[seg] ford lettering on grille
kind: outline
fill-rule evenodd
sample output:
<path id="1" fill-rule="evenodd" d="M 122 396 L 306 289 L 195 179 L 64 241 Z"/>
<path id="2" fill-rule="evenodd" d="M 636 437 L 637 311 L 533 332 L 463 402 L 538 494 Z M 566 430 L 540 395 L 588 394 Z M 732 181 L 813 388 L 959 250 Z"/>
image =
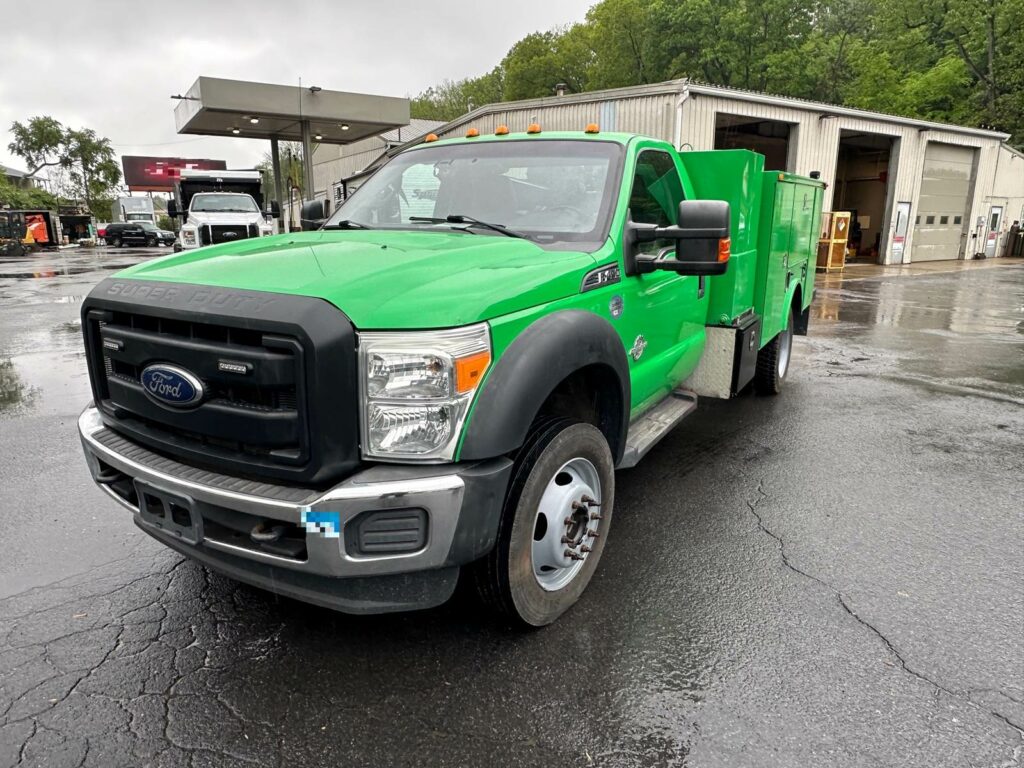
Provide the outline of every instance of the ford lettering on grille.
<path id="1" fill-rule="evenodd" d="M 141 373 L 140 381 L 147 396 L 159 403 L 176 407 L 190 406 L 200 402 L 204 394 L 202 382 L 194 375 L 179 367 L 167 364 L 155 364 L 146 367 Z"/>

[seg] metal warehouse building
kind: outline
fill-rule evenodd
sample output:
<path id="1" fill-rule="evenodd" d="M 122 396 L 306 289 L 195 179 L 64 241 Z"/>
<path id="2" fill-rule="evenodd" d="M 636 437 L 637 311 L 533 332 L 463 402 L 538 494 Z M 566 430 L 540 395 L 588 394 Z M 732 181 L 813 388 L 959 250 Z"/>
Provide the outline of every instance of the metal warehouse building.
<path id="1" fill-rule="evenodd" d="M 855 211 L 859 257 L 888 264 L 1002 255 L 1002 239 L 1012 222 L 1024 219 L 1024 156 L 1004 143 L 1010 136 L 1000 132 L 931 122 L 795 99 L 676 80 L 662 83 L 483 106 L 434 130 L 441 138 L 462 135 L 469 126 L 488 133 L 503 123 L 516 133 L 536 121 L 546 130 L 582 130 L 588 123 L 597 122 L 602 130 L 636 132 L 670 141 L 683 150 L 748 148 L 765 154 L 767 168 L 807 175 L 816 170 L 828 184 L 824 209 Z"/>

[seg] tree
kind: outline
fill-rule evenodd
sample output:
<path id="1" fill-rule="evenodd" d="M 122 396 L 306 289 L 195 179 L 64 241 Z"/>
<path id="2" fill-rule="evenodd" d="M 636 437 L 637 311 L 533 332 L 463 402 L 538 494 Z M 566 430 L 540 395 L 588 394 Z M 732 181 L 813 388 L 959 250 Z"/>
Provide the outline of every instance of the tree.
<path id="1" fill-rule="evenodd" d="M 12 141 L 8 146 L 10 151 L 24 160 L 30 167 L 30 177 L 47 167 L 54 167 L 63 172 L 58 192 L 66 197 L 83 200 L 93 215 L 104 218 L 109 212 L 100 205 L 102 199 L 110 199 L 121 179 L 121 171 L 109 139 L 98 136 L 94 130 L 67 128 L 49 116 L 37 116 L 29 119 L 26 123 L 14 122 L 11 127 Z"/>
<path id="2" fill-rule="evenodd" d="M 279 161 L 282 174 L 283 193 L 286 201 L 290 194 L 290 185 L 296 185 L 303 189 L 304 166 L 302 158 L 302 144 L 298 142 L 279 142 Z M 268 150 L 255 168 L 264 172 L 268 190 L 276 190 L 272 156 Z"/>
<path id="3" fill-rule="evenodd" d="M 8 146 L 9 151 L 25 160 L 29 167 L 28 177 L 34 177 L 41 169 L 62 164 L 64 157 L 64 148 L 65 130 L 61 123 L 48 116 L 37 116 L 29 119 L 25 124 L 15 121 L 10 128 L 13 139 Z"/>

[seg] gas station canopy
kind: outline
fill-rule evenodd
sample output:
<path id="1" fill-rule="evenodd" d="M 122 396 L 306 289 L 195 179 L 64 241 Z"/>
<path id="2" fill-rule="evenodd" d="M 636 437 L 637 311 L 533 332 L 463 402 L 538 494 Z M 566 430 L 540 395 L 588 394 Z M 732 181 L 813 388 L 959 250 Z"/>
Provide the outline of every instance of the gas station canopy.
<path id="1" fill-rule="evenodd" d="M 303 141 L 303 124 L 308 125 L 309 137 L 318 143 L 346 144 L 373 136 L 409 123 L 410 112 L 409 99 L 325 90 L 315 86 L 280 85 L 204 77 L 199 77 L 175 107 L 175 121 L 178 134 Z"/>

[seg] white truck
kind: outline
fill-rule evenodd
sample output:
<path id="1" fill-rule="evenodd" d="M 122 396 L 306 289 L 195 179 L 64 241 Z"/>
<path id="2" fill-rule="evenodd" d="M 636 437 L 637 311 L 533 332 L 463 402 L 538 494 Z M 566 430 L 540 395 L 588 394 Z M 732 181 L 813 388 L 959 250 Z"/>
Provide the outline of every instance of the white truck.
<path id="1" fill-rule="evenodd" d="M 168 216 L 184 218 L 174 250 L 188 250 L 208 245 L 276 234 L 276 219 L 279 215 L 279 205 L 274 201 L 267 210 L 263 210 L 262 173 L 257 170 L 183 170 L 175 186 L 174 195 L 168 202 Z"/>
<path id="2" fill-rule="evenodd" d="M 146 221 L 156 224 L 156 219 L 152 197 L 145 196 L 137 197 L 127 196 L 118 198 L 113 201 L 111 213 L 111 222 L 127 222 Z"/>

